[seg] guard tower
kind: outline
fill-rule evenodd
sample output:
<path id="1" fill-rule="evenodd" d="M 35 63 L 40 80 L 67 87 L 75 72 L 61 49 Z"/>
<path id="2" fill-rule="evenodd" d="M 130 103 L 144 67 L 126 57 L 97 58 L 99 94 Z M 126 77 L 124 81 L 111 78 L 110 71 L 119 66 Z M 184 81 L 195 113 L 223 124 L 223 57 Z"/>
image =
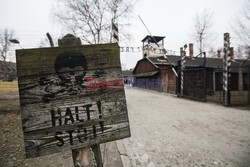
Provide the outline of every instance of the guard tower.
<path id="1" fill-rule="evenodd" d="M 148 35 L 142 40 L 143 44 L 143 58 L 148 57 L 156 57 L 163 56 L 164 52 L 163 54 L 164 44 L 164 38 L 166 37 L 160 36 L 153 36 L 153 37 L 149 35 Z M 157 45 L 158 43 L 158 47 Z"/>

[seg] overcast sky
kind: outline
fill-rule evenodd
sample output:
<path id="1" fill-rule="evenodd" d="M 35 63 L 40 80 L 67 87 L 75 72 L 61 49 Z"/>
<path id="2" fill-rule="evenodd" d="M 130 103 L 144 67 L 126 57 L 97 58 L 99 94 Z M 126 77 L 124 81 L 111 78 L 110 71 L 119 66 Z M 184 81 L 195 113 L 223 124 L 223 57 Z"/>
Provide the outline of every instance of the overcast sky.
<path id="1" fill-rule="evenodd" d="M 230 25 L 236 14 L 237 15 L 244 6 L 245 0 L 140 0 L 137 5 L 134 11 L 134 16 L 131 21 L 132 25 L 130 29 L 133 39 L 129 42 L 124 42 L 120 44 L 123 46 L 141 46 L 141 41 L 148 33 L 144 26 L 140 21 L 137 15 L 140 15 L 153 35 L 165 36 L 165 48 L 178 51 L 180 47 L 187 43 L 193 42 L 190 36 L 192 29 L 194 16 L 203 10 L 206 9 L 214 13 L 213 27 L 213 31 L 216 35 L 218 39 L 214 41 L 214 46 L 218 48 L 223 46 L 223 33 L 228 32 L 232 32 Z M 38 47 L 42 39 L 46 38 L 46 33 L 48 32 L 55 37 L 60 37 L 67 32 L 55 23 L 51 14 L 52 4 L 56 0 L 0 0 L 0 29 L 8 28 L 14 30 L 16 38 L 18 38 L 23 48 L 31 48 Z M 127 68 L 133 68 L 137 61 L 142 58 L 142 53 L 121 53 L 121 60 L 123 64 L 126 64 Z M 233 40 L 231 45 L 235 44 Z M 232 41 L 234 37 L 232 33 Z"/>

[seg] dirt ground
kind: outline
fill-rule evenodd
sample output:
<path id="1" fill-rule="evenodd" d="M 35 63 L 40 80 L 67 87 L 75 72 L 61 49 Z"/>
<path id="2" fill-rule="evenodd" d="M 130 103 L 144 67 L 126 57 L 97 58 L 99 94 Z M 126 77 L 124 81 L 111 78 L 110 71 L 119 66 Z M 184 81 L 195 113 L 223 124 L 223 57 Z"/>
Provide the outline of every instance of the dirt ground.
<path id="1" fill-rule="evenodd" d="M 249 108 L 242 109 L 238 108 L 225 107 L 221 105 L 212 103 L 205 103 L 178 98 L 172 95 L 146 90 L 127 89 L 126 93 L 132 137 L 121 141 L 124 145 L 131 163 L 130 165 L 134 167 L 164 167 L 168 166 L 170 167 L 181 166 L 185 167 L 192 166 L 206 167 L 211 166 L 215 166 L 250 167 L 250 112 Z"/>
<path id="2" fill-rule="evenodd" d="M 123 166 L 127 167 L 131 166 L 136 167 L 175 167 L 202 166 L 204 167 L 215 166 L 250 167 L 250 112 L 249 108 L 233 108 L 225 107 L 212 103 L 204 103 L 178 98 L 172 95 L 146 90 L 138 90 L 126 89 L 126 95 L 132 136 L 131 138 L 120 140 L 125 150 L 121 155 L 128 157 L 129 161 Z M 68 167 L 72 165 L 71 151 L 30 159 L 25 159 L 24 155 L 23 138 L 21 127 L 21 118 L 18 109 L 18 105 L 17 95 L 3 96 L 5 100 L 0 98 L 0 158 L 0 167 L 5 167 L 14 166 L 21 167 L 25 166 L 30 167 L 38 166 L 47 167 Z M 117 149 L 115 145 L 110 145 L 108 149 L 112 152 Z M 116 157 L 106 152 L 109 159 Z M 110 166 L 120 167 L 120 165 L 114 164 Z M 105 163 L 112 162 L 107 158 Z"/>
<path id="3" fill-rule="evenodd" d="M 1 135 L 0 142 L 0 167 L 36 167 L 40 166 L 47 167 L 68 167 L 73 166 L 73 162 L 71 157 L 72 155 L 70 151 L 63 153 L 56 154 L 40 157 L 39 158 L 25 159 L 24 145 L 23 140 L 23 135 L 21 127 L 21 118 L 20 113 L 16 110 L 18 107 L 18 100 L 11 99 L 5 100 L 0 99 L 0 137 Z"/>
<path id="4" fill-rule="evenodd" d="M 0 167 L 73 167 L 73 163 L 71 150 L 62 153 L 52 154 L 50 155 L 27 159 L 25 158 L 25 154 L 21 121 L 21 115 L 19 111 L 20 107 L 19 108 L 18 92 L 7 92 L 2 93 L 0 89 Z M 101 150 L 103 159 L 104 167 L 123 167 L 120 155 L 117 147 L 116 142 L 110 142 L 108 143 L 100 145 Z"/>

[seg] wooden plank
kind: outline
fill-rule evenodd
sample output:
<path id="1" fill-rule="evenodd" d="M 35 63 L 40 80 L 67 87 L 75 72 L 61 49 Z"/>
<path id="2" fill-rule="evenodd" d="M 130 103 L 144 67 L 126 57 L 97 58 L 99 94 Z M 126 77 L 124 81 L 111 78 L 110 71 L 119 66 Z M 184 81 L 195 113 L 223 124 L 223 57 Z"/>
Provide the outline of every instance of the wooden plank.
<path id="1" fill-rule="evenodd" d="M 39 75 L 39 77 L 35 76 L 23 76 L 19 77 L 18 82 L 19 80 L 19 85 L 20 97 L 23 99 L 22 104 L 31 103 L 37 103 L 45 101 L 52 101 L 63 96 L 64 98 L 68 95 L 72 98 L 70 94 L 67 94 L 69 88 L 61 89 L 60 85 L 63 81 L 59 79 L 57 74 L 48 74 L 44 75 Z M 87 83 L 89 82 L 84 82 L 80 85 L 79 83 L 76 87 L 76 90 L 72 90 L 71 94 L 74 93 L 75 92 L 77 97 L 85 95 L 100 93 L 109 91 L 109 90 L 113 91 L 112 87 L 113 87 L 111 83 L 113 83 L 115 90 L 123 89 L 123 84 L 122 75 L 119 68 L 111 68 L 110 69 L 100 70 L 88 70 L 84 71 L 85 75 L 82 80 L 89 81 L 94 83 L 88 86 Z M 62 76 L 70 76 L 70 72 L 65 72 L 67 73 L 62 73 Z M 105 83 L 106 78 L 110 78 L 109 83 Z M 93 84 L 99 89 L 92 89 Z M 95 77 L 95 80 L 91 80 L 91 77 Z"/>
<path id="2" fill-rule="evenodd" d="M 64 54 L 81 55 L 86 59 L 88 70 L 105 69 L 111 67 L 115 67 L 120 68 L 119 51 L 117 44 L 102 44 L 98 45 L 83 45 L 79 46 L 59 47 L 48 48 L 32 49 L 23 49 L 15 51 L 17 56 L 17 66 L 18 72 L 17 70 L 18 77 L 25 76 L 35 75 L 50 74 L 56 74 L 55 64 L 58 59 L 58 55 Z M 68 71 L 63 71 L 66 72 Z"/>
<path id="3" fill-rule="evenodd" d="M 121 71 L 119 52 L 119 48 L 117 44 L 105 44 L 101 45 L 92 45 L 67 47 L 20 50 L 17 51 L 17 61 L 18 79 L 21 109 L 26 155 L 27 158 L 50 154 L 70 149 L 77 149 L 92 146 L 101 143 L 129 137 L 130 133 L 126 102 Z"/>

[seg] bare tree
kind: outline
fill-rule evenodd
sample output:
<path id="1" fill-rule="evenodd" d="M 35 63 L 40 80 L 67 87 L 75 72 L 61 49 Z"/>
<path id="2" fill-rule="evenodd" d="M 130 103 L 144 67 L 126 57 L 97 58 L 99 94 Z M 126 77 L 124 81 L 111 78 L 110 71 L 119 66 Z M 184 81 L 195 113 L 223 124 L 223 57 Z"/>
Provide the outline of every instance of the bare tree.
<path id="1" fill-rule="evenodd" d="M 234 20 L 233 25 L 231 25 L 233 29 L 235 34 L 238 38 L 240 43 L 239 46 L 242 50 L 242 48 L 244 49 L 246 54 L 250 57 L 249 54 L 250 56 L 250 0 L 246 0 L 246 3 L 240 13 L 236 17 Z"/>
<path id="2" fill-rule="evenodd" d="M 10 48 L 11 44 L 9 40 L 13 38 L 13 32 L 12 30 L 4 29 L 5 30 L 0 30 L 0 58 L 5 62 L 8 55 L 8 52 Z"/>
<path id="3" fill-rule="evenodd" d="M 75 36 L 79 36 L 85 42 L 91 44 L 95 44 L 102 43 L 111 42 L 111 20 L 118 21 L 119 18 L 119 26 L 128 25 L 126 21 L 132 13 L 135 2 L 135 0 L 62 0 L 58 2 L 58 10 L 54 11 L 55 18 L 64 26 L 72 32 Z M 123 36 L 126 36 L 127 33 L 123 33 Z"/>
<path id="4" fill-rule="evenodd" d="M 240 59 L 242 59 L 244 54 L 244 47 L 243 47 L 240 45 L 236 47 L 235 52 L 235 56 Z"/>
<path id="5" fill-rule="evenodd" d="M 210 47 L 212 39 L 213 34 L 211 31 L 213 19 L 213 13 L 209 12 L 208 10 L 204 9 L 201 13 L 197 13 L 195 17 L 194 18 L 194 26 L 192 34 L 191 34 L 193 38 L 196 42 L 198 44 L 200 53 L 203 52 L 205 48 Z"/>

